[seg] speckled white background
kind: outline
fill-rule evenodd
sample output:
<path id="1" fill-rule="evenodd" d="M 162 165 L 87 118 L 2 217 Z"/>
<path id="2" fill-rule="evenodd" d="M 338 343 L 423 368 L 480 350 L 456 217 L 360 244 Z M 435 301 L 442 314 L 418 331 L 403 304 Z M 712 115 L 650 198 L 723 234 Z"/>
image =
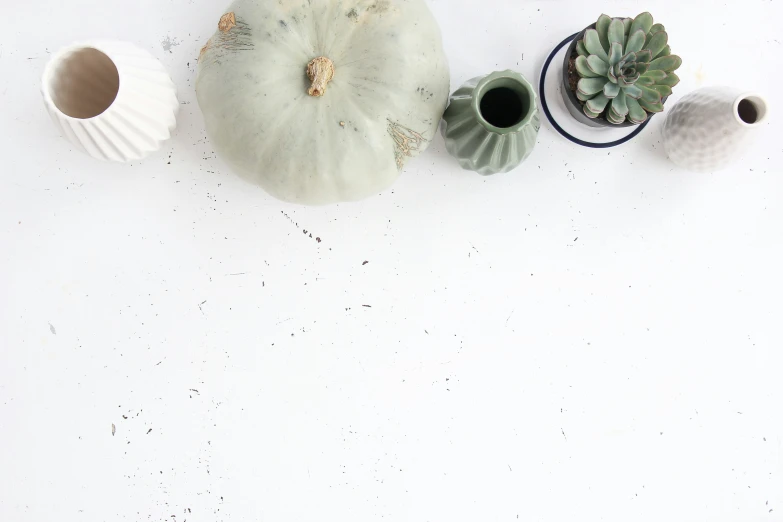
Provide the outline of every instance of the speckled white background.
<path id="1" fill-rule="evenodd" d="M 522 168 L 487 179 L 459 169 L 438 138 L 425 155 L 409 165 L 394 190 L 361 203 L 314 209 L 281 204 L 234 177 L 211 151 L 192 89 L 198 53 L 225 7 L 215 0 L 5 2 L 0 58 L 0 517 L 3 522 L 79 521 L 591 521 L 783 521 L 783 336 L 781 329 L 783 194 L 780 97 L 783 5 L 776 0 L 733 2 L 588 2 L 496 0 L 431 0 L 451 63 L 453 89 L 470 77 L 511 66 L 533 79 L 551 47 L 601 14 L 631 15 L 648 8 L 669 30 L 673 49 L 684 57 L 683 81 L 668 104 L 700 85 L 724 83 L 768 94 L 772 119 L 734 169 L 698 175 L 678 170 L 661 155 L 659 117 L 634 142 L 608 152 L 576 148 L 543 125 L 537 149 Z M 54 130 L 39 99 L 39 77 L 50 52 L 88 36 L 134 40 L 163 61 L 179 87 L 182 106 L 177 134 L 160 153 L 139 164 L 109 166 L 77 153 Z"/>

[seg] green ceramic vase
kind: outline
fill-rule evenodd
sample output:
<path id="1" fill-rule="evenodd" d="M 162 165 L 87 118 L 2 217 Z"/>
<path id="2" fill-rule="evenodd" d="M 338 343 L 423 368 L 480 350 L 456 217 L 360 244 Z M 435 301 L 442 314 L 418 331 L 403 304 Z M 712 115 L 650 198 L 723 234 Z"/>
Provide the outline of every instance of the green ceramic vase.
<path id="1" fill-rule="evenodd" d="M 449 105 L 444 115 L 441 130 L 449 153 L 457 159 L 462 167 L 485 175 L 509 171 L 515 168 L 530 155 L 535 145 L 540 125 L 537 97 L 531 84 L 520 74 L 510 70 L 506 70 L 475 78 L 467 82 L 451 95 Z"/>

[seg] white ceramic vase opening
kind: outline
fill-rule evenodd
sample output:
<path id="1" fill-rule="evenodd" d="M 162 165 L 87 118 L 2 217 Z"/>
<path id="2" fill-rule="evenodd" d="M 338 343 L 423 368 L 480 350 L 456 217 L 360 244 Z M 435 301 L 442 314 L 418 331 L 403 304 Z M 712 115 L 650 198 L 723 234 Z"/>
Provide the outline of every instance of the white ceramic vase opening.
<path id="1" fill-rule="evenodd" d="M 86 47 L 76 50 L 62 59 L 55 74 L 50 75 L 48 88 L 55 106 L 67 116 L 79 119 L 86 119 L 95 117 L 106 111 L 114 102 L 119 91 L 119 75 L 116 65 L 105 53 L 93 48 Z"/>
<path id="2" fill-rule="evenodd" d="M 46 66 L 42 80 L 42 92 L 45 104 L 53 120 L 67 139 L 84 152 L 99 159 L 123 162 L 138 160 L 159 149 L 163 141 L 169 139 L 176 124 L 176 114 L 179 108 L 175 86 L 162 65 L 148 52 L 130 43 L 114 41 L 93 41 L 69 46 L 57 52 Z"/>
<path id="3" fill-rule="evenodd" d="M 756 126 L 765 122 L 767 117 L 768 110 L 766 100 L 762 97 L 756 94 L 744 94 L 736 98 L 734 105 L 734 114 L 740 124 L 751 126 Z"/>

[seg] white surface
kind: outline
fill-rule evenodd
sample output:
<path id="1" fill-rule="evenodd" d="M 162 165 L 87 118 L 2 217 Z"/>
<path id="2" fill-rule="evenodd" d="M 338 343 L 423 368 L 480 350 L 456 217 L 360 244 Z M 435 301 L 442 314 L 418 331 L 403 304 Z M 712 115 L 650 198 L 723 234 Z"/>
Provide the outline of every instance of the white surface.
<path id="1" fill-rule="evenodd" d="M 783 521 L 781 329 L 783 190 L 780 116 L 774 109 L 780 82 L 780 2 L 647 2 L 647 6 L 670 32 L 673 48 L 686 60 L 674 99 L 701 85 L 728 83 L 768 95 L 772 118 L 736 168 L 714 174 L 688 174 L 666 161 L 659 145 L 660 117 L 634 142 L 610 152 L 576 148 L 543 124 L 537 149 L 516 172 L 485 178 L 462 170 L 444 151 L 440 137 L 389 192 L 361 203 L 314 209 L 281 204 L 230 174 L 207 143 L 191 84 L 198 54 L 223 7 L 208 0 L 127 3 L 78 1 L 14 3 L 0 48 L 0 346 L 0 518 L 3 522 L 155 520 L 200 521 L 563 521 Z M 178 86 L 183 104 L 177 134 L 167 147 L 141 164 L 106 165 L 74 151 L 56 132 L 41 103 L 38 80 L 49 52 L 85 36 L 135 40 L 164 62 Z M 635 15 L 639 8 L 626 3 L 528 2 L 491 0 L 475 3 L 435 0 L 430 3 L 441 24 L 455 87 L 473 76 L 512 66 L 533 79 L 551 47 L 604 12 Z"/>

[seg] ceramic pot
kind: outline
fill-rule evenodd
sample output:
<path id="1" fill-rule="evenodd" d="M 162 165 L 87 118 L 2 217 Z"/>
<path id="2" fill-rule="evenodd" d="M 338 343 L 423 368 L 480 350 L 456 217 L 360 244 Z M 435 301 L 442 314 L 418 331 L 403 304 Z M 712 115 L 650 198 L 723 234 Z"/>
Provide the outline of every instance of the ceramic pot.
<path id="1" fill-rule="evenodd" d="M 586 31 L 590 29 L 595 29 L 597 24 L 593 23 L 580 32 L 573 40 L 567 49 L 564 58 L 562 72 L 561 93 L 566 107 L 571 115 L 579 122 L 587 126 L 595 128 L 604 128 L 608 127 L 613 128 L 633 127 L 637 125 L 627 120 L 620 124 L 612 124 L 604 118 L 600 117 L 593 119 L 586 116 L 583 111 L 583 105 L 574 92 L 570 89 L 569 74 L 569 63 L 572 57 L 577 57 L 576 48 L 577 42 L 583 39 Z M 647 113 L 647 120 L 653 117 L 655 113 Z M 667 98 L 663 98 L 664 104 Z"/>
<path id="2" fill-rule="evenodd" d="M 46 66 L 42 80 L 42 93 L 47 110 L 66 138 L 82 151 L 96 158 L 120 162 L 138 160 L 159 149 L 163 141 L 169 138 L 176 124 L 176 114 L 179 108 L 175 86 L 163 66 L 148 52 L 130 43 L 113 41 L 96 41 L 71 45 L 57 52 Z"/>
<path id="3" fill-rule="evenodd" d="M 463 85 L 451 95 L 449 105 L 444 115 L 441 129 L 449 153 L 457 159 L 462 167 L 487 175 L 512 170 L 528 157 L 534 148 L 540 125 L 537 97 L 531 84 L 519 73 L 508 70 L 472 79 Z"/>
<path id="4" fill-rule="evenodd" d="M 762 96 L 726 87 L 711 87 L 699 89 L 685 96 L 670 110 L 663 127 L 664 147 L 670 159 L 675 163 L 690 170 L 703 171 L 717 170 L 726 166 L 742 151 L 753 131 L 766 121 L 768 113 L 767 103 Z"/>

